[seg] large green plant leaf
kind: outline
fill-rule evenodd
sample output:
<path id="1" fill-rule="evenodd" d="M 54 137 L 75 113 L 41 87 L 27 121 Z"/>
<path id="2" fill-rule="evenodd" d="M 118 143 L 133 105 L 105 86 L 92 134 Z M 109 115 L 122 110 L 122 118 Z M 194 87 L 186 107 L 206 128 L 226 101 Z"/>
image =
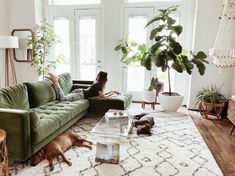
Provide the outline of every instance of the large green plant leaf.
<path id="1" fill-rule="evenodd" d="M 145 27 L 146 27 L 153 23 L 158 21 L 162 21 L 163 19 L 163 17 L 161 16 L 156 16 L 148 22 Z"/>
<path id="2" fill-rule="evenodd" d="M 167 20 L 168 25 L 171 26 L 176 23 L 176 20 L 170 17 L 168 17 Z"/>
<path id="3" fill-rule="evenodd" d="M 176 42 L 174 44 L 173 42 L 171 46 L 173 50 L 173 51 L 176 55 L 181 54 L 182 50 L 182 45 L 181 47 L 180 43 Z"/>
<path id="4" fill-rule="evenodd" d="M 161 25 L 159 26 L 153 30 L 151 32 L 150 36 L 150 40 L 153 40 L 156 36 L 156 34 L 160 32 L 164 29 L 165 25 Z"/>
<path id="5" fill-rule="evenodd" d="M 183 29 L 184 28 L 180 25 L 176 25 L 178 26 L 170 26 L 169 29 L 173 31 L 172 32 L 176 33 L 178 36 L 182 33 Z"/>

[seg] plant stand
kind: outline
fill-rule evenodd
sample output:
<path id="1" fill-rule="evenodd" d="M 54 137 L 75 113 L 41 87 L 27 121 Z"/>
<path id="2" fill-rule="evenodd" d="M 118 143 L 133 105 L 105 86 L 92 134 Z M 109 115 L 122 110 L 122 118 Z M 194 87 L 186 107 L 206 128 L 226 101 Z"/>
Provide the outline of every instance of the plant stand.
<path id="1" fill-rule="evenodd" d="M 148 104 L 150 104 L 152 109 L 155 110 L 155 106 L 156 102 L 147 102 L 143 101 L 141 102 L 141 106 L 144 110 L 145 109 L 145 105 Z"/>
<path id="2" fill-rule="evenodd" d="M 204 102 L 200 103 L 199 107 L 199 111 L 203 118 L 209 119 L 213 119 L 214 118 L 209 118 L 209 114 L 210 115 L 216 116 L 217 119 L 221 119 L 221 114 L 224 107 L 224 103 L 215 104 L 214 107 L 214 113 L 212 113 L 213 107 L 212 108 L 210 103 L 202 103 Z"/>

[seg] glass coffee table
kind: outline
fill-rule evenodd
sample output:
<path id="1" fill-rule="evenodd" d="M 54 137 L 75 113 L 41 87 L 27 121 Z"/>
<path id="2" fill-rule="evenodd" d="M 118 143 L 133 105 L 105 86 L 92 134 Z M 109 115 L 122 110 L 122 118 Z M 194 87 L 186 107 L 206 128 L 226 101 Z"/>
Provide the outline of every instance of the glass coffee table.
<path id="1" fill-rule="evenodd" d="M 103 162 L 113 164 L 118 164 L 120 160 L 120 145 L 121 141 L 126 140 L 128 136 L 128 134 L 132 132 L 132 126 L 133 116 L 129 115 L 127 111 L 121 111 L 126 113 L 128 117 L 122 118 L 117 118 L 109 120 L 104 115 L 102 118 L 91 131 L 92 133 L 100 138 L 102 138 L 102 140 L 99 139 L 97 142 L 96 149 L 96 156 L 95 161 L 98 162 Z M 120 110 L 114 110 L 112 109 L 107 112 L 120 112 Z"/>
<path id="2" fill-rule="evenodd" d="M 105 114 L 102 118 L 96 125 L 92 130 L 91 132 L 96 135 L 107 138 L 127 138 L 132 129 L 132 126 L 133 116 L 129 115 L 128 112 L 124 111 L 122 112 L 126 112 L 127 115 L 128 113 L 128 118 L 120 118 L 108 120 L 105 116 Z M 120 110 L 116 110 L 112 109 L 107 112 L 120 112 Z"/>

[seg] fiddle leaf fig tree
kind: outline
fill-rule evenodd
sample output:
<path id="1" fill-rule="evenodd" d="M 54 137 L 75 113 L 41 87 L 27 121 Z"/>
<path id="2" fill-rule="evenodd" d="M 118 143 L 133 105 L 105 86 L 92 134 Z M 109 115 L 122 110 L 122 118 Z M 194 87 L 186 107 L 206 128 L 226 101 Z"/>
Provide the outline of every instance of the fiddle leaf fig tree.
<path id="1" fill-rule="evenodd" d="M 146 28 L 156 22 L 156 28 L 153 29 L 150 34 L 150 38 L 153 42 L 153 44 L 147 52 L 143 54 L 141 61 L 142 65 L 146 67 L 147 70 L 150 70 L 153 63 L 157 67 L 161 68 L 162 72 L 168 71 L 169 95 L 172 95 L 171 87 L 170 74 L 170 70 L 173 69 L 180 73 L 185 71 L 190 75 L 195 65 L 202 76 L 205 72 L 205 64 L 209 62 L 206 60 L 207 56 L 204 52 L 201 51 L 196 54 L 191 53 L 191 58 L 189 59 L 188 55 L 185 51 L 181 45 L 177 40 L 183 30 L 182 26 L 176 24 L 176 20 L 171 17 L 171 13 L 177 10 L 177 6 L 173 6 L 166 9 L 159 10 L 159 14 L 149 21 L 146 25 Z"/>
<path id="2" fill-rule="evenodd" d="M 41 24 L 42 25 L 36 25 L 36 27 L 34 33 L 35 38 L 28 41 L 29 46 L 30 44 L 33 46 L 34 54 L 34 59 L 32 63 L 30 64 L 35 67 L 36 67 L 38 75 L 43 77 L 44 79 L 45 74 L 47 74 L 51 69 L 56 67 L 56 63 L 61 61 L 61 59 L 63 58 L 59 57 L 53 61 L 46 58 L 50 55 L 50 52 L 52 48 L 56 43 L 60 42 L 56 34 L 52 25 L 47 23 L 46 21 L 42 21 Z"/>

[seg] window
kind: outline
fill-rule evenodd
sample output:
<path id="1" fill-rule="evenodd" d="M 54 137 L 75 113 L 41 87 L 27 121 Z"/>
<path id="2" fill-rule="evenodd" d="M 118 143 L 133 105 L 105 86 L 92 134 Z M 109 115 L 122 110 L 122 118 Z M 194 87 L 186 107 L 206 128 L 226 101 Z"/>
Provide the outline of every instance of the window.
<path id="1" fill-rule="evenodd" d="M 144 90 L 145 84 L 145 68 L 143 67 L 138 63 L 139 64 L 130 64 L 132 65 L 128 66 L 127 75 L 127 90 L 130 91 L 140 91 Z M 132 40 L 136 41 L 140 43 L 146 43 L 147 37 L 146 39 L 147 32 L 145 26 L 147 23 L 147 16 L 129 16 L 128 22 L 129 24 L 129 39 Z"/>
<path id="2" fill-rule="evenodd" d="M 49 0 L 49 5 L 77 5 L 92 4 L 100 4 L 101 2 L 101 0 Z"/>
<path id="3" fill-rule="evenodd" d="M 54 19 L 54 26 L 55 32 L 59 38 L 59 40 L 60 42 L 55 45 L 55 51 L 54 56 L 55 54 L 56 59 L 60 59 L 60 63 L 56 65 L 56 73 L 57 75 L 65 72 L 70 72 L 70 53 L 69 28 L 69 19 L 65 17 L 57 17 L 55 18 Z"/>
<path id="4" fill-rule="evenodd" d="M 80 39 L 79 43 L 80 49 L 80 66 L 81 64 L 80 71 L 80 78 L 84 80 L 94 80 L 96 73 L 96 21 L 95 16 L 80 16 L 79 23 L 79 33 Z"/>

